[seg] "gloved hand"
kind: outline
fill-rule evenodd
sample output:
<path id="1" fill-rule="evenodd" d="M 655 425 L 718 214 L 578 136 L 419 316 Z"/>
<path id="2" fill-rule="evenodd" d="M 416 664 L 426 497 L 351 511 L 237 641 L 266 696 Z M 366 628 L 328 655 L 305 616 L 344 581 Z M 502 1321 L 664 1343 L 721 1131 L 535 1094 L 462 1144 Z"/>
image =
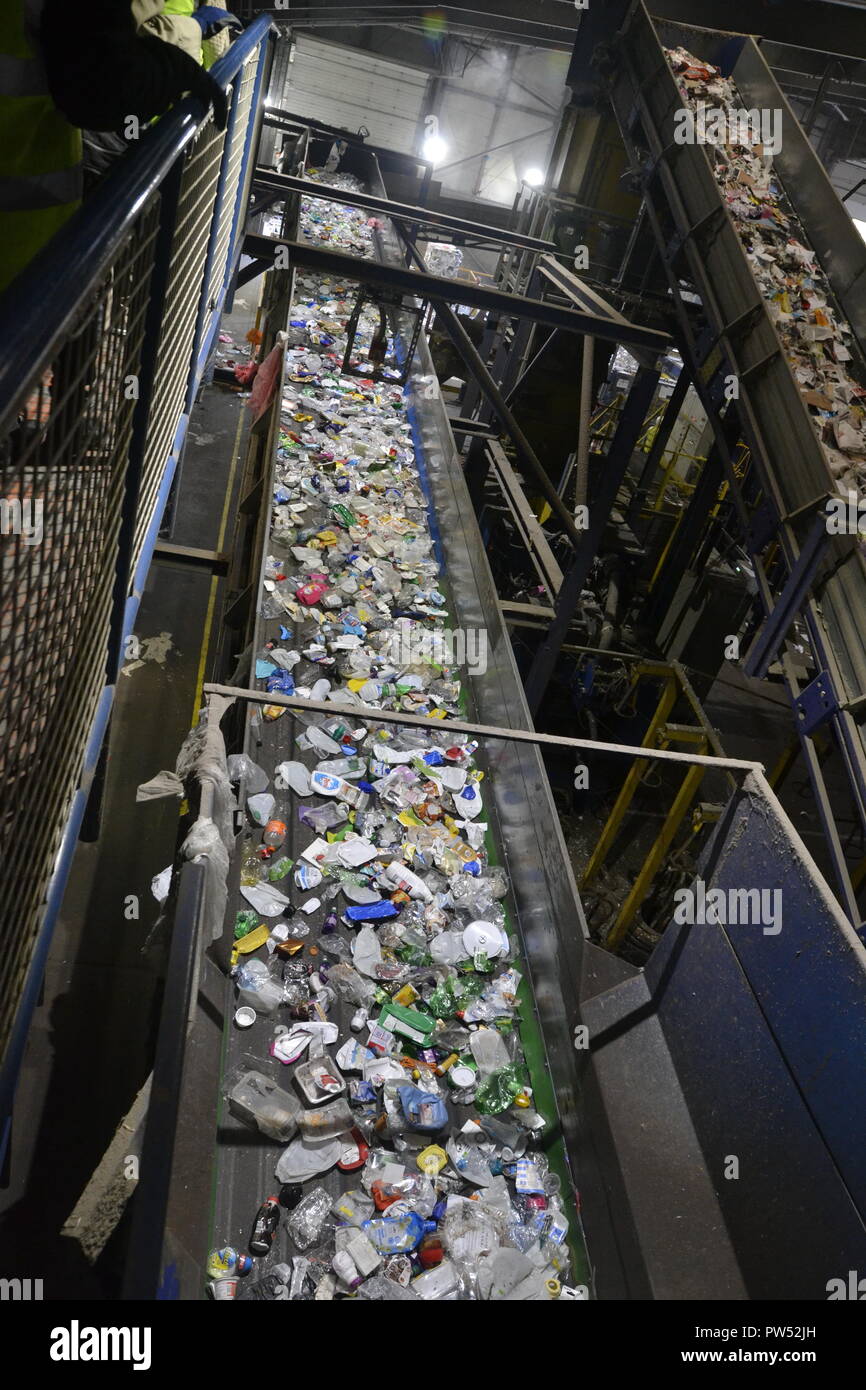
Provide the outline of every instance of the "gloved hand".
<path id="1" fill-rule="evenodd" d="M 196 82 L 191 88 L 192 95 L 198 98 L 206 105 L 212 105 L 215 125 L 218 130 L 222 131 L 226 129 L 228 117 L 228 96 L 224 90 L 206 70 L 198 68 Z"/>
<path id="2" fill-rule="evenodd" d="M 225 27 L 231 27 L 241 31 L 243 26 L 236 16 L 214 5 L 205 5 L 199 7 L 191 17 L 201 26 L 203 39 L 208 39 Z"/>

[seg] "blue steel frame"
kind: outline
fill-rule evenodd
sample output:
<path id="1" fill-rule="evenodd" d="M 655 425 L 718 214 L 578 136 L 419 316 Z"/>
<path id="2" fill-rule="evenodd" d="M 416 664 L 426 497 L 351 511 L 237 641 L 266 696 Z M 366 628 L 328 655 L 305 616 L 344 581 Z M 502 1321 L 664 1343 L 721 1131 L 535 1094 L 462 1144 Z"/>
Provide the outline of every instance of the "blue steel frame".
<path id="1" fill-rule="evenodd" d="M 785 585 L 752 646 L 743 667 L 745 675 L 763 678 L 774 660 L 792 625 L 812 591 L 814 578 L 823 558 L 829 536 L 827 528 L 827 513 L 823 508 L 815 518 L 812 528 L 791 570 Z"/>
<path id="2" fill-rule="evenodd" d="M 161 236 L 153 269 L 152 300 L 143 351 L 139 404 L 125 489 L 111 627 L 106 658 L 106 682 L 95 709 L 80 774 L 47 893 L 45 913 L 38 932 L 0 1075 L 0 1171 L 5 1163 L 11 1131 L 14 1095 L 27 1039 L 87 803 L 89 790 L 107 731 L 125 642 L 133 629 L 164 512 L 186 436 L 190 410 L 218 330 L 220 313 L 239 257 L 245 196 L 273 27 L 269 15 L 259 15 L 210 71 L 226 90 L 257 49 L 257 72 L 244 146 L 225 273 L 208 334 L 203 333 L 209 306 L 204 302 L 211 273 L 237 110 L 237 85 L 233 95 L 207 255 L 186 399 L 163 471 L 156 502 L 134 573 L 130 576 L 138 490 L 158 338 L 157 332 L 171 240 Z M 0 342 L 17 345 L 15 351 L 0 355 L 0 402 L 17 391 L 75 315 L 153 191 L 159 187 L 163 198 L 161 232 L 171 227 L 179 191 L 179 173 L 186 149 L 206 120 L 201 103 L 189 98 L 180 103 L 151 130 L 136 153 L 129 156 L 64 231 L 62 249 L 52 242 L 6 295 L 0 315 Z M 20 324 L 28 323 L 27 341 L 21 345 Z M 45 284 L 52 286 L 50 302 L 46 299 Z"/>

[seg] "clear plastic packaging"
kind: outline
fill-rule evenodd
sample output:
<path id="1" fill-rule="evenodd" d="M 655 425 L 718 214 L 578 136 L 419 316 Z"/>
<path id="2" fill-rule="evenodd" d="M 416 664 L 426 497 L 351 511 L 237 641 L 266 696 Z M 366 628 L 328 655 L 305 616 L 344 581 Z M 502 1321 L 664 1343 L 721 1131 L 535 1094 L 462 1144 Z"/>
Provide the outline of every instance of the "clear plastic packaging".
<path id="1" fill-rule="evenodd" d="M 318 1239 L 330 1216 L 332 1197 L 323 1187 L 316 1187 L 305 1196 L 290 1215 L 288 1222 L 289 1233 L 295 1245 L 301 1250 L 306 1250 Z"/>
<path id="2" fill-rule="evenodd" d="M 372 1217 L 375 1209 L 372 1199 L 360 1189 L 351 1189 L 333 1198 L 332 1212 L 339 1220 L 352 1227 L 360 1227 Z"/>
<path id="3" fill-rule="evenodd" d="M 481 1258 L 500 1249 L 500 1240 L 496 1225 L 490 1214 L 476 1203 L 450 1199 L 445 1217 L 440 1226 L 440 1233 L 445 1247 L 451 1259 L 460 1272 L 464 1289 L 472 1296 L 476 1296 L 475 1280 Z"/>
<path id="4" fill-rule="evenodd" d="M 268 776 L 256 763 L 245 754 L 232 754 L 227 757 L 227 766 L 229 781 L 234 782 L 243 781 L 248 795 L 254 795 L 264 791 L 268 784 Z"/>
<path id="5" fill-rule="evenodd" d="M 425 1271 L 413 1279 L 410 1288 L 421 1298 L 427 1300 L 442 1300 L 456 1294 L 461 1286 L 457 1268 L 451 1261 L 443 1260 L 437 1266 Z"/>
<path id="6" fill-rule="evenodd" d="M 297 1131 L 302 1108 L 295 1098 L 283 1090 L 270 1078 L 255 1070 L 251 1070 L 244 1073 L 229 1092 L 229 1106 L 231 1113 L 257 1129 L 276 1142 L 288 1143 Z"/>
<path id="7" fill-rule="evenodd" d="M 265 962 L 255 959 L 251 959 L 240 964 L 235 970 L 234 977 L 238 992 L 238 1005 L 251 1007 L 259 1014 L 272 1014 L 283 1001 L 283 983 L 273 975 Z"/>
<path id="8" fill-rule="evenodd" d="M 329 984 L 334 987 L 342 998 L 356 1005 L 371 1006 L 375 998 L 375 987 L 369 980 L 364 978 L 350 965 L 341 962 L 329 971 L 328 980 Z"/>
<path id="9" fill-rule="evenodd" d="M 364 1281 L 357 1291 L 356 1297 L 364 1300 L 385 1301 L 418 1301 L 418 1294 L 411 1288 L 402 1286 L 383 1275 L 378 1275 Z"/>
<path id="10" fill-rule="evenodd" d="M 308 1141 L 313 1142 L 338 1135 L 345 1134 L 352 1129 L 354 1122 L 352 1111 L 345 1100 L 338 1099 L 315 1110 L 303 1110 L 298 1118 L 298 1125 L 301 1133 Z"/>
<path id="11" fill-rule="evenodd" d="M 416 1248 L 425 1233 L 425 1223 L 423 1218 L 415 1212 L 407 1211 L 394 1216 L 385 1213 L 364 1223 L 362 1229 L 376 1250 L 381 1254 L 405 1253 Z"/>

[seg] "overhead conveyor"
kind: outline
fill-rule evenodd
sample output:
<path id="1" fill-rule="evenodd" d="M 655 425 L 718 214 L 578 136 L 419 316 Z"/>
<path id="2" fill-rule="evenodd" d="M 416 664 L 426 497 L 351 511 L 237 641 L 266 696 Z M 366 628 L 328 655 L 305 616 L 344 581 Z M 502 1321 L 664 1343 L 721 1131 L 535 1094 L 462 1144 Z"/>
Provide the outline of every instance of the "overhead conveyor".
<path id="1" fill-rule="evenodd" d="M 862 347 L 866 344 L 866 248 L 752 36 L 711 31 L 651 18 L 644 3 L 630 4 L 614 40 L 595 55 L 635 173 L 675 305 L 685 368 L 714 428 L 717 455 L 739 514 L 766 617 L 756 645 L 764 672 L 770 658 L 779 658 L 832 856 L 840 898 L 856 927 L 861 922 L 812 735 L 821 726 L 834 730 L 860 820 L 866 825 L 866 736 L 861 719 L 866 683 L 866 561 L 857 535 L 828 535 L 821 511 L 838 490 L 808 410 L 702 144 L 677 141 L 674 127 L 683 102 L 665 51 L 682 47 L 731 76 L 745 108 L 779 113 L 782 138 L 772 161 L 786 198 L 823 266 L 840 310 Z M 800 680 L 783 648 L 794 616 L 800 614 L 806 626 L 817 670 L 809 683 Z M 735 446 L 741 436 L 749 445 L 760 492 L 745 497 L 734 467 Z M 689 562 L 687 523 L 672 554 L 681 571 Z M 690 504 L 691 521 L 711 504 L 716 488 L 708 487 Z M 769 552 L 785 561 L 781 578 L 767 567 Z M 726 410 L 726 382 L 737 381 L 738 397 Z"/>

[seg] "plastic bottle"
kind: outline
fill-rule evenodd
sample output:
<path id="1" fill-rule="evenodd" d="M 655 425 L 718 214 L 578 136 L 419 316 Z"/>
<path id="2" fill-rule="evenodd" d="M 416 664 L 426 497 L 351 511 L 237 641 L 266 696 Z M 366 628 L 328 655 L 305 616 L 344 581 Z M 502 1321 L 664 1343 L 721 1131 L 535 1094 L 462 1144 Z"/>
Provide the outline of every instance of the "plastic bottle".
<path id="1" fill-rule="evenodd" d="M 318 771 L 335 776 L 350 779 L 360 778 L 366 776 L 366 759 L 354 756 L 331 759 L 319 766 Z"/>
<path id="2" fill-rule="evenodd" d="M 270 1196 L 259 1208 L 256 1215 L 249 1244 L 249 1248 L 252 1253 L 260 1256 L 268 1254 L 273 1243 L 274 1236 L 279 1226 L 280 1213 L 279 1198 Z"/>
<path id="3" fill-rule="evenodd" d="M 410 894 L 411 897 L 428 902 L 432 902 L 432 894 L 423 881 L 414 871 L 401 862 L 393 861 L 380 873 L 380 881 L 393 889 L 399 889 Z"/>
<path id="4" fill-rule="evenodd" d="M 334 1256 L 332 1262 L 332 1268 L 343 1285 L 351 1290 L 355 1288 L 363 1281 L 350 1255 L 345 1251 L 338 1251 Z"/>
<path id="5" fill-rule="evenodd" d="M 369 795 L 351 783 L 342 778 L 333 777 L 329 774 L 313 770 L 311 777 L 312 791 L 317 794 L 337 797 L 348 805 L 357 809 L 364 809 L 369 801 Z"/>
<path id="6" fill-rule="evenodd" d="M 270 819 L 267 823 L 264 830 L 262 838 L 262 843 L 272 850 L 281 847 L 285 841 L 287 833 L 287 828 L 285 823 L 276 819 Z"/>
<path id="7" fill-rule="evenodd" d="M 505 1043 L 499 1032 L 494 1029 L 478 1029 L 470 1038 L 471 1051 L 481 1076 L 486 1077 L 510 1064 L 511 1058 Z"/>
<path id="8" fill-rule="evenodd" d="M 240 873 L 240 884 L 246 887 L 253 887 L 260 883 L 267 873 L 257 853 L 258 847 L 251 844 L 244 849 Z"/>

